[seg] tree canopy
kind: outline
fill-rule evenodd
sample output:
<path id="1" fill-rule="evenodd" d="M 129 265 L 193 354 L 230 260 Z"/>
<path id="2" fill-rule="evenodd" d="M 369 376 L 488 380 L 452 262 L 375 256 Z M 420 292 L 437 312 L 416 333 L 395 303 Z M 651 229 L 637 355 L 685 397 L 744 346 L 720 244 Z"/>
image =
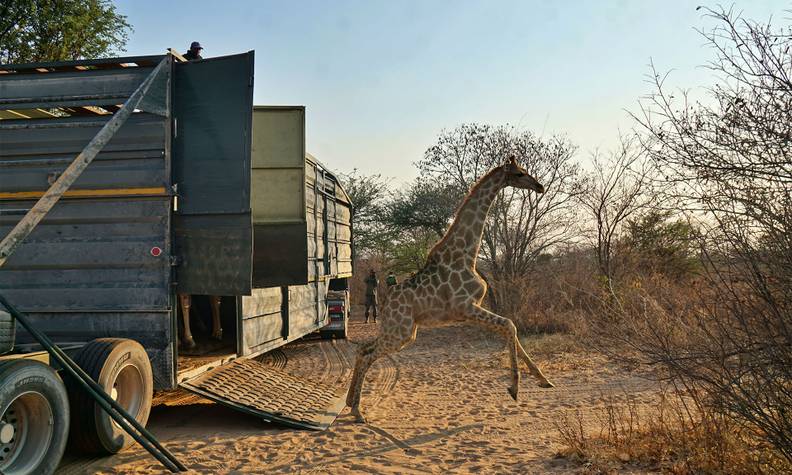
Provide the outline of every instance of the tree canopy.
<path id="1" fill-rule="evenodd" d="M 18 63 L 67 60 L 113 56 L 119 51 L 123 51 L 132 28 L 126 16 L 118 13 L 114 4 L 107 0 L 3 0 L 0 4 L 0 63 Z"/>

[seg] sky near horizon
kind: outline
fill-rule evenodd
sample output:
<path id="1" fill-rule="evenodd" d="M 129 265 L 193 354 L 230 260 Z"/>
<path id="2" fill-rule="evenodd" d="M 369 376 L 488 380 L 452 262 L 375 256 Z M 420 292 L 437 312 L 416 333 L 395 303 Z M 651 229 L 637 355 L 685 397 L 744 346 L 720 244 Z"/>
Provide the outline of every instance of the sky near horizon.
<path id="1" fill-rule="evenodd" d="M 629 130 L 633 124 L 624 109 L 637 110 L 637 99 L 652 90 L 646 82 L 650 59 L 661 72 L 673 69 L 671 84 L 690 88 L 713 83 L 711 73 L 699 67 L 714 56 L 695 29 L 710 29 L 716 24 L 696 10 L 696 5 L 718 6 L 705 0 L 506 1 L 372 0 L 305 1 L 199 0 L 163 2 L 159 0 L 115 0 L 118 9 L 135 28 L 126 47 L 129 55 L 158 54 L 170 46 L 185 52 L 191 41 L 201 41 L 206 57 L 256 50 L 254 103 L 268 105 L 306 105 L 307 150 L 336 172 L 358 169 L 365 174 L 379 173 L 402 183 L 418 175 L 413 165 L 443 130 L 468 122 L 513 125 L 540 135 L 565 134 L 579 147 L 577 158 L 584 161 L 594 149 L 613 147 L 621 130 Z M 790 24 L 792 2 L 784 0 L 738 0 L 732 5 L 747 18 L 765 21 L 772 16 L 776 25 Z"/>

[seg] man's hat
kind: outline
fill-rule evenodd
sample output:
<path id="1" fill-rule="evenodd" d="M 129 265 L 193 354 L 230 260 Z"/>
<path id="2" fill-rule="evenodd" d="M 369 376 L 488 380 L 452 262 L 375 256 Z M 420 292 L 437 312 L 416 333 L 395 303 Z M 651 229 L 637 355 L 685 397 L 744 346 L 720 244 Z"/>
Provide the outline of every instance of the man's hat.
<path id="1" fill-rule="evenodd" d="M 191 49 L 203 49 L 199 42 L 195 41 L 191 43 L 190 48 Z"/>

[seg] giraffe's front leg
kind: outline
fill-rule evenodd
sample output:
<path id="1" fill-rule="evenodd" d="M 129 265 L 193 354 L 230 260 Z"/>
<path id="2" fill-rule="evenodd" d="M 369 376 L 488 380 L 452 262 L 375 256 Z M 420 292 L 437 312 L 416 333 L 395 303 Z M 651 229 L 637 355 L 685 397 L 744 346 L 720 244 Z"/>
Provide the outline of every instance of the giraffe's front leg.
<path id="1" fill-rule="evenodd" d="M 516 328 L 512 321 L 480 307 L 474 305 L 468 310 L 467 315 L 470 320 L 480 325 L 497 333 L 503 337 L 507 345 L 511 366 L 511 385 L 507 391 L 516 402 L 518 396 L 520 376 L 519 369 L 517 363 L 517 345 L 518 345 Z"/>

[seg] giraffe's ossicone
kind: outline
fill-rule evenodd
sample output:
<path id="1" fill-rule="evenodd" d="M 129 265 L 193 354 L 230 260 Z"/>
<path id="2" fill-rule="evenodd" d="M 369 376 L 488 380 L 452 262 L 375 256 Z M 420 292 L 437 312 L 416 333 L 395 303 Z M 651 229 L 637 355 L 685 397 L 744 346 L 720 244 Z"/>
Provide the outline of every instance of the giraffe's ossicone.
<path id="1" fill-rule="evenodd" d="M 502 336 L 507 344 L 511 365 L 511 385 L 508 390 L 513 399 L 517 399 L 520 375 L 518 364 L 518 357 L 524 362 L 543 388 L 553 386 L 529 357 L 518 340 L 515 326 L 512 321 L 487 310 L 481 306 L 487 289 L 486 283 L 476 271 L 476 264 L 487 214 L 499 191 L 508 186 L 532 190 L 538 193 L 544 193 L 544 187 L 512 158 L 508 162 L 491 170 L 473 186 L 458 209 L 454 221 L 443 237 L 432 249 L 423 268 L 409 279 L 391 288 L 381 307 L 379 334 L 375 339 L 360 346 L 347 398 L 347 405 L 351 407 L 352 413 L 359 422 L 365 421 L 360 411 L 361 390 L 367 370 L 376 359 L 399 350 L 415 340 L 418 326 L 436 326 L 451 322 L 466 321 L 476 323 Z"/>

